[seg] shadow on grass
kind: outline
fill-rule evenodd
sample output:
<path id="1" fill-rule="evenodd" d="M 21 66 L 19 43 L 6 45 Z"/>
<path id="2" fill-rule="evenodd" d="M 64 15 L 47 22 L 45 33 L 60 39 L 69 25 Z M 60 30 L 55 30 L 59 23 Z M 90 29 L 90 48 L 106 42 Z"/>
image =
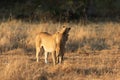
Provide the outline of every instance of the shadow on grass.
<path id="1" fill-rule="evenodd" d="M 70 41 L 67 45 L 67 50 L 69 50 L 73 51 L 73 52 L 78 50 L 80 48 L 86 48 L 87 45 L 90 49 L 91 51 L 95 50 L 93 51 L 97 50 L 101 50 L 108 49 L 110 46 L 106 43 L 106 39 L 102 38 L 88 38 L 90 39 L 86 38 L 84 38 L 81 40 Z"/>
<path id="2" fill-rule="evenodd" d="M 67 68 L 63 70 L 57 70 L 57 71 L 52 73 L 48 73 L 48 76 L 51 77 L 59 76 L 60 77 L 69 75 L 74 76 L 75 75 L 79 75 L 77 76 L 82 75 L 84 76 L 93 75 L 98 77 L 103 76 L 107 74 L 113 74 L 114 73 L 112 69 L 110 68 L 106 68 L 108 67 L 100 68 L 101 69 L 97 68 L 93 67 L 95 68 L 85 68 L 87 69 L 83 68 L 84 69 L 80 68 L 74 68 L 70 67 L 72 68 Z M 72 74 L 73 75 L 71 75 L 71 74 Z"/>
<path id="3" fill-rule="evenodd" d="M 74 72 L 78 74 L 87 75 L 92 75 L 93 74 L 97 76 L 101 76 L 105 74 L 113 74 L 113 70 L 111 68 L 103 67 L 105 68 L 97 69 L 99 68 L 95 68 L 81 69 L 77 68 L 73 69 Z"/>

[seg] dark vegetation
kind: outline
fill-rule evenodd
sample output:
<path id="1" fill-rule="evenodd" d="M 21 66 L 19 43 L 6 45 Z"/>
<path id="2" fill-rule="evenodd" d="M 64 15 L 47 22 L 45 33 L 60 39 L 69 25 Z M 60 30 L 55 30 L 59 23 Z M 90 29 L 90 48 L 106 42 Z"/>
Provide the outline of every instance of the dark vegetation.
<path id="1" fill-rule="evenodd" d="M 28 21 L 46 21 L 50 20 L 55 21 L 68 21 L 66 22 L 73 21 L 78 21 L 82 19 L 83 20 L 92 20 L 90 19 L 95 18 L 99 19 L 102 18 L 102 19 L 106 18 L 111 19 L 115 19 L 119 20 L 120 14 L 120 0 L 46 0 L 48 1 L 44 0 L 1 0 L 0 3 L 0 19 L 3 20 L 15 18 L 16 19 L 20 19 Z"/>
<path id="2" fill-rule="evenodd" d="M 0 80 L 120 80 L 120 22 L 115 22 L 120 20 L 120 0 L 0 0 Z M 65 51 L 64 62 L 55 66 L 52 65 L 51 54 L 49 56 L 49 64 L 44 64 L 44 54 L 40 54 L 39 59 L 40 57 L 40 62 L 36 63 L 35 50 L 35 38 L 36 34 L 42 31 L 53 33 L 61 29 L 62 25 L 67 25 L 65 26 L 71 27 L 70 33 L 69 33 L 68 39 L 67 43 L 63 44 Z M 89 20 L 91 21 L 88 24 L 84 25 L 81 24 L 81 21 L 86 21 Z M 32 21 L 34 23 L 28 23 Z M 91 22 L 92 19 L 94 22 Z M 78 23 L 73 23 L 76 22 L 78 21 Z M 98 23 L 96 22 L 94 21 L 98 21 Z M 63 40 L 66 41 L 67 39 Z"/>

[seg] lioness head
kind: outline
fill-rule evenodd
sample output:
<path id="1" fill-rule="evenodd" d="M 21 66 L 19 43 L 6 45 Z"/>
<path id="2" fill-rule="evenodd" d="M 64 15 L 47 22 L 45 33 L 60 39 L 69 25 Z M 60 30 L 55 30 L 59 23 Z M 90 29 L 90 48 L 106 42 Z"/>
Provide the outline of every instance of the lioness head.
<path id="1" fill-rule="evenodd" d="M 68 34 L 68 32 L 69 32 L 71 28 L 69 28 L 65 26 L 63 26 L 61 30 L 58 32 L 61 33 L 64 35 L 64 34 Z"/>
<path id="2" fill-rule="evenodd" d="M 63 39 L 65 43 L 68 39 L 69 33 L 69 32 L 71 29 L 72 28 L 69 27 L 65 28 L 65 29 L 63 33 Z"/>
<path id="3" fill-rule="evenodd" d="M 64 41 L 65 43 L 68 39 L 69 34 L 68 34 L 71 28 L 69 28 L 65 26 L 63 26 L 60 31 L 56 32 L 56 35 L 55 33 L 57 41 L 61 41 L 60 42 L 62 41 L 61 45 Z"/>

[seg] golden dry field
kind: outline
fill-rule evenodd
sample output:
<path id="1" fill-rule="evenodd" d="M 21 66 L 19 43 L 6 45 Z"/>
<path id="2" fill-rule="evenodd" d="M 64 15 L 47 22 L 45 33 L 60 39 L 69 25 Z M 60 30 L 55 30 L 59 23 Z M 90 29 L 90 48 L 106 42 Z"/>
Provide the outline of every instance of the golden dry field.
<path id="1" fill-rule="evenodd" d="M 80 24 L 82 23 L 55 23 L 49 22 L 33 23 L 29 23 L 16 20 L 11 20 L 13 21 L 9 21 L 1 22 L 0 25 L 0 80 L 120 80 L 120 23 L 116 22 L 99 22 L 95 23 L 91 22 L 85 25 Z M 51 54 L 49 54 L 49 63 L 47 64 L 44 63 L 44 54 L 40 54 L 40 61 L 36 63 L 35 50 L 35 37 L 37 33 L 45 31 L 51 33 L 51 34 L 59 30 L 63 26 L 61 25 L 65 25 L 72 28 L 71 29 L 69 34 L 69 38 L 66 45 L 66 50 L 64 58 L 64 62 L 62 64 L 58 64 L 54 66 L 53 67 L 51 56 Z"/>

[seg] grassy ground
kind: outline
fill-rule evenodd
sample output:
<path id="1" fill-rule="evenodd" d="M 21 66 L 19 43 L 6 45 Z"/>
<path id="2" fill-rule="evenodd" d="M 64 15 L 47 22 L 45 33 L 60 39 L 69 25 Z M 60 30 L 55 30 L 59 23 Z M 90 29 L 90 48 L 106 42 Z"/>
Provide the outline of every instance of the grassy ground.
<path id="1" fill-rule="evenodd" d="M 74 24 L 76 23 L 54 23 L 50 22 L 44 23 L 27 23 L 15 20 L 10 21 L 2 22 L 0 24 L 0 80 L 119 80 L 120 78 L 120 27 L 120 23 L 109 22 L 91 23 L 90 23 L 86 25 L 81 25 L 80 23 Z M 36 62 L 35 55 L 35 47 L 34 43 L 35 35 L 40 32 L 42 31 L 46 31 L 50 33 L 54 33 L 55 31 L 60 30 L 61 25 L 65 25 L 70 27 L 72 28 L 70 32 L 69 39 L 66 46 L 66 51 L 63 64 L 58 64 L 55 66 L 52 65 L 51 55 L 49 55 L 49 64 L 45 64 L 44 61 L 44 55 L 40 55 L 40 62 L 38 63 Z"/>

